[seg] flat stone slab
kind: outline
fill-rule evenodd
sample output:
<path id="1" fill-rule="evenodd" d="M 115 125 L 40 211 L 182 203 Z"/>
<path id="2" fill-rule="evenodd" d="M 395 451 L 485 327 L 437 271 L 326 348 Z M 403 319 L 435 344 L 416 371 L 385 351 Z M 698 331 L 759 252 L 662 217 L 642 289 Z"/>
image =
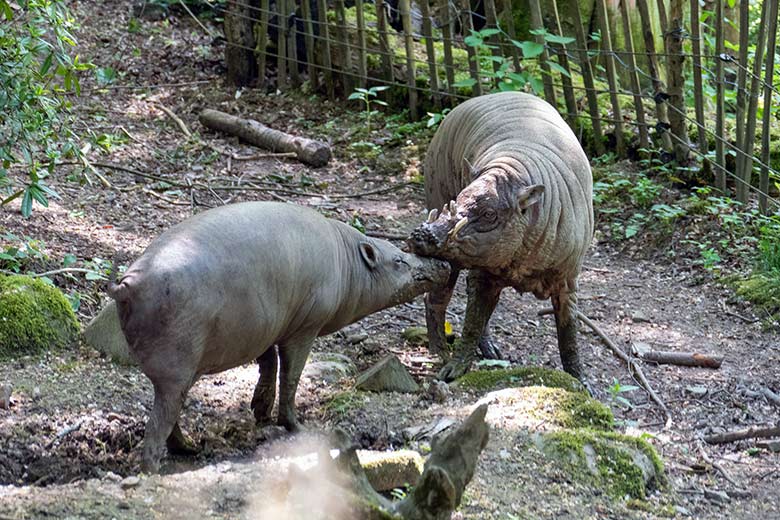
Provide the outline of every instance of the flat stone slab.
<path id="1" fill-rule="evenodd" d="M 356 381 L 356 389 L 363 390 L 381 392 L 390 392 L 413 393 L 418 391 L 419 387 L 402 363 L 395 356 L 391 355 L 384 358 L 372 367 L 359 375 Z"/>
<path id="2" fill-rule="evenodd" d="M 120 326 L 118 314 L 115 302 L 111 300 L 90 322 L 85 328 L 84 335 L 86 343 L 91 347 L 104 354 L 113 361 L 122 365 L 135 365 L 129 354 L 129 347 Z"/>

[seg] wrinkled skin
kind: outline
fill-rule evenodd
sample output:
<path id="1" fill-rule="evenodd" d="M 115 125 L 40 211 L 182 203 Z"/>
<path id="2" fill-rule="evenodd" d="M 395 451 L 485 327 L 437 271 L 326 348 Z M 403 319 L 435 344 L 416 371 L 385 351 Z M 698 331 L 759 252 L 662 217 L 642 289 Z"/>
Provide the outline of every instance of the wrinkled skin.
<path id="1" fill-rule="evenodd" d="M 523 93 L 501 93 L 475 98 L 460 105 L 449 114 L 438 130 L 429 149 L 425 165 L 426 200 L 431 211 L 428 220 L 412 232 L 406 244 L 414 253 L 449 260 L 454 268 L 447 285 L 426 295 L 426 316 L 432 353 L 441 352 L 445 344 L 444 327 L 445 312 L 461 269 L 468 269 L 467 308 L 461 339 L 454 355 L 438 375 L 445 380 L 455 379 L 467 371 L 478 352 L 485 358 L 500 358 L 500 353 L 491 340 L 488 325 L 503 288 L 510 287 L 552 301 L 563 369 L 581 380 L 585 380 L 577 350 L 575 309 L 577 281 L 583 258 L 593 234 L 592 179 L 588 160 L 570 129 L 553 108 L 541 99 Z"/>
<path id="2" fill-rule="evenodd" d="M 276 380 L 279 375 L 279 401 L 278 424 L 294 431 L 297 427 L 294 398 L 301 373 L 315 338 L 337 330 L 369 314 L 406 301 L 447 281 L 450 269 L 446 262 L 405 253 L 386 241 L 369 238 L 349 226 L 326 218 L 312 210 L 288 204 L 253 202 L 224 206 L 195 216 L 163 233 L 108 291 L 116 301 L 120 320 L 131 354 L 154 385 L 154 404 L 146 428 L 142 465 L 144 471 L 156 471 L 166 446 L 172 451 L 188 451 L 177 422 L 185 395 L 200 375 L 220 372 L 257 359 L 261 373 L 251 402 L 258 424 L 269 423 L 276 395 Z"/>

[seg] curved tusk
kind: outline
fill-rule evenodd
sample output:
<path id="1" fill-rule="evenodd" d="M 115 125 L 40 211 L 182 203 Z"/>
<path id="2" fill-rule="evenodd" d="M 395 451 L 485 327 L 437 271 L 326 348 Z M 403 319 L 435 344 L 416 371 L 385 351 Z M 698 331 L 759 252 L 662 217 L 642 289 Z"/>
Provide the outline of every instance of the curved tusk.
<path id="1" fill-rule="evenodd" d="M 454 227 L 450 232 L 448 235 L 452 238 L 457 238 L 458 234 L 462 228 L 466 226 L 468 223 L 468 219 L 467 217 L 463 217 L 462 219 L 458 221 Z"/>
<path id="2" fill-rule="evenodd" d="M 451 215 L 447 204 L 446 203 L 443 207 L 441 214 L 442 217 L 450 217 Z"/>
<path id="3" fill-rule="evenodd" d="M 437 219 L 438 215 L 438 210 L 436 209 L 432 209 L 429 213 L 427 221 L 427 223 L 432 223 Z"/>
<path id="4" fill-rule="evenodd" d="M 457 213 L 457 205 L 455 201 L 453 199 L 451 202 L 450 200 L 449 206 L 450 212 L 454 215 L 458 214 Z"/>

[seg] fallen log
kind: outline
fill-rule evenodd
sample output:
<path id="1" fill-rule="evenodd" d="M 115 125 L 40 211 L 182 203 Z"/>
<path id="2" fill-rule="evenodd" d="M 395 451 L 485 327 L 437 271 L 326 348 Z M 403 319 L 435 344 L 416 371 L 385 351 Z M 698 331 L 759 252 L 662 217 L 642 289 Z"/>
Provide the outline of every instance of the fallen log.
<path id="1" fill-rule="evenodd" d="M 705 354 L 696 352 L 692 353 L 686 352 L 660 351 L 655 351 L 651 350 L 637 354 L 642 360 L 662 364 L 671 364 L 683 366 L 711 368 L 716 369 L 720 368 L 724 357 Z"/>
<path id="2" fill-rule="evenodd" d="M 764 438 L 780 436 L 780 423 L 773 426 L 754 427 L 738 430 L 728 431 L 704 437 L 704 441 L 710 444 L 720 444 L 733 442 L 750 438 Z"/>
<path id="3" fill-rule="evenodd" d="M 331 157 L 330 147 L 325 143 L 301 137 L 297 137 L 266 126 L 254 120 L 245 119 L 212 109 L 206 109 L 201 112 L 199 119 L 202 124 L 208 128 L 236 136 L 249 143 L 274 152 L 294 152 L 298 160 L 316 167 L 325 166 Z"/>

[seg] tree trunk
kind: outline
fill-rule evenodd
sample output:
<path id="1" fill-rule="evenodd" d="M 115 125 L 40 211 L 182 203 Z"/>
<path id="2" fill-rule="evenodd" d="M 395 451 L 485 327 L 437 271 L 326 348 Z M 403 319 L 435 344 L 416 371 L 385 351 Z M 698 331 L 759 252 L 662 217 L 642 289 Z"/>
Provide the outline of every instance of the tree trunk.
<path id="1" fill-rule="evenodd" d="M 224 18 L 224 30 L 227 43 L 225 51 L 226 55 L 227 77 L 228 82 L 237 86 L 249 85 L 258 78 L 258 68 L 254 53 L 255 44 L 252 19 L 256 17 L 254 7 L 259 8 L 259 0 L 248 0 L 244 2 L 230 2 Z"/>

